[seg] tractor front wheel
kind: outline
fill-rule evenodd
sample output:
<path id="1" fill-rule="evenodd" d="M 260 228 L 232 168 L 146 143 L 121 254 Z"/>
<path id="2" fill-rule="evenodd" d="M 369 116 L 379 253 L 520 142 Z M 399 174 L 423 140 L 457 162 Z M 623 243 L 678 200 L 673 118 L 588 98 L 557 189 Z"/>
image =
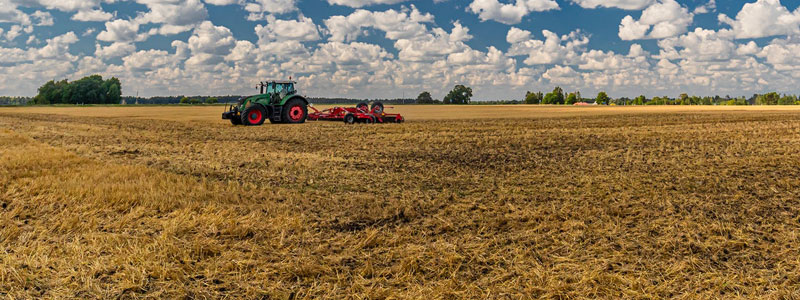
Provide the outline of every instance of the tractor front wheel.
<path id="1" fill-rule="evenodd" d="M 262 125 L 266 118 L 266 113 L 262 107 L 258 105 L 254 105 L 247 108 L 241 116 L 241 123 L 245 125 L 252 126 Z"/>
<path id="2" fill-rule="evenodd" d="M 306 104 L 300 99 L 290 99 L 285 105 L 282 112 L 282 120 L 287 123 L 293 123 L 293 124 L 305 122 L 308 114 Z"/>

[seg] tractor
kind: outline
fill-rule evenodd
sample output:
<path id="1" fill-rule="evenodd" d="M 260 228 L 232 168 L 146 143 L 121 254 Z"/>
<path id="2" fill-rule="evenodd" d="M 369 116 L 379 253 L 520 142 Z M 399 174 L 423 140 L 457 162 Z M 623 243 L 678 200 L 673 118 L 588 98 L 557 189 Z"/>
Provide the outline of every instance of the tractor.
<path id="1" fill-rule="evenodd" d="M 271 80 L 273 81 L 260 82 L 257 87 L 260 89 L 260 94 L 241 98 L 236 105 L 229 106 L 227 111 L 222 114 L 222 119 L 229 119 L 233 125 L 242 125 L 255 126 L 263 124 L 267 118 L 272 123 L 304 123 L 308 115 L 308 103 L 307 99 L 297 93 L 295 86 L 296 82 L 292 81 L 287 81 Z"/>

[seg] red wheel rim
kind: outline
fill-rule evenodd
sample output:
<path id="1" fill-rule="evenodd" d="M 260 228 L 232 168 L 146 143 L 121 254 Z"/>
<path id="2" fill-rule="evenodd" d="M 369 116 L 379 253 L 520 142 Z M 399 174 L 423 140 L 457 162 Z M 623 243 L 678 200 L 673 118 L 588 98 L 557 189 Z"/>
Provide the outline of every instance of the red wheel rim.
<path id="1" fill-rule="evenodd" d="M 357 109 L 361 110 L 366 112 L 368 110 L 368 106 L 364 105 L 359 105 L 361 106 L 357 106 Z"/>
<path id="2" fill-rule="evenodd" d="M 259 109 L 255 109 L 248 114 L 248 120 L 252 123 L 258 123 L 262 118 L 262 114 L 260 110 Z"/>
<path id="3" fill-rule="evenodd" d="M 303 111 L 301 106 L 299 105 L 295 105 L 290 108 L 289 113 L 289 118 L 293 121 L 299 121 L 302 119 L 303 115 Z"/>

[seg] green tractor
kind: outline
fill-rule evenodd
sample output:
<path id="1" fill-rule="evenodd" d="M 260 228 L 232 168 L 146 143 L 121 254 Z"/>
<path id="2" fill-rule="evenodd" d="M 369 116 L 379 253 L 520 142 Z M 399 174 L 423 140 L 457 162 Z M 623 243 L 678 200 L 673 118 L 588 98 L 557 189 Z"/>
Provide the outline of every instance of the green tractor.
<path id="1" fill-rule="evenodd" d="M 259 83 L 260 94 L 241 98 L 236 105 L 231 105 L 226 112 L 222 113 L 222 119 L 229 119 L 232 124 L 253 126 L 263 124 L 267 118 L 272 123 L 304 123 L 308 115 L 308 101 L 302 96 L 298 95 L 295 86 L 296 82 L 292 81 L 279 81 L 273 80 Z"/>

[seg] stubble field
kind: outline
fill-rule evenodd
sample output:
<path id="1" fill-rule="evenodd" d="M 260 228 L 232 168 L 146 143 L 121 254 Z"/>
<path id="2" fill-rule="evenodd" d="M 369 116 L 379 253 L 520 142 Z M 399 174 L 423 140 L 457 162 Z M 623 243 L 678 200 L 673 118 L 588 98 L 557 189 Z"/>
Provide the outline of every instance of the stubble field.
<path id="1" fill-rule="evenodd" d="M 403 124 L 348 126 L 338 122 L 313 122 L 300 125 L 233 126 L 219 118 L 222 107 L 0 108 L 0 298 L 226 298 L 303 299 L 307 298 L 402 299 L 655 298 L 800 298 L 800 110 L 792 108 L 651 107 L 397 106 L 409 121 Z"/>

